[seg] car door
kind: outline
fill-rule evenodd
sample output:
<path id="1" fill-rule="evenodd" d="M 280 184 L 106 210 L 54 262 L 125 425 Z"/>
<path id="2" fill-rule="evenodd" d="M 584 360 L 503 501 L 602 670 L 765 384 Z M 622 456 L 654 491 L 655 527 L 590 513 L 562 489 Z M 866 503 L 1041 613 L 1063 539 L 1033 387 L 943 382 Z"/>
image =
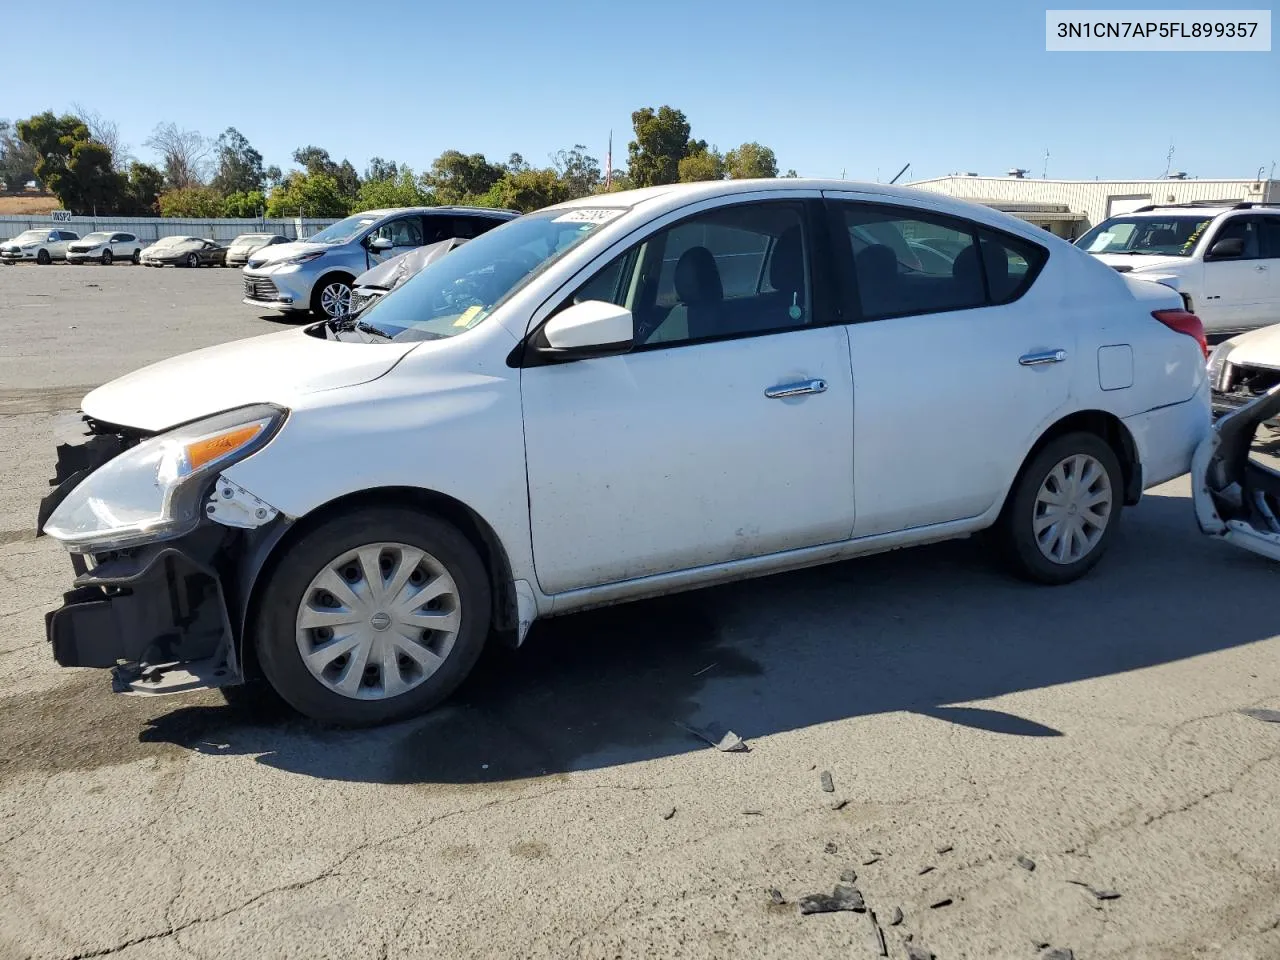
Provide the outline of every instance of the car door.
<path id="1" fill-rule="evenodd" d="M 636 325 L 636 345 L 629 354 L 526 367 L 521 377 L 533 554 L 538 582 L 550 594 L 845 540 L 853 527 L 852 390 L 845 330 L 836 323 L 828 272 L 814 269 L 825 248 L 813 228 L 815 202 L 796 199 L 709 204 L 668 216 L 559 305 L 604 299 L 630 308 Z"/>
<path id="2" fill-rule="evenodd" d="M 1275 318 L 1268 319 L 1267 296 L 1268 261 L 1262 258 L 1261 235 L 1261 218 L 1253 215 L 1237 215 L 1224 220 L 1207 242 L 1204 257 L 1204 295 L 1202 303 L 1194 305 L 1207 329 L 1217 332 L 1249 329 L 1273 322 Z M 1222 240 L 1240 239 L 1244 249 L 1237 255 L 1214 254 L 1214 249 Z"/>
<path id="3" fill-rule="evenodd" d="M 1268 214 L 1258 217 L 1261 227 L 1260 241 L 1261 245 L 1260 273 L 1262 282 L 1261 307 L 1262 323 L 1267 324 L 1280 322 L 1280 214 Z"/>
<path id="4" fill-rule="evenodd" d="M 1042 428 L 1068 400 L 1072 367 L 1094 360 L 1076 356 L 1076 335 L 1051 302 L 1030 308 L 1021 301 L 1048 257 L 1044 248 L 1028 240 L 924 209 L 871 202 L 854 194 L 828 193 L 831 229 L 846 297 L 850 352 L 854 389 L 855 485 L 858 509 L 855 538 L 981 516 L 1002 495 Z M 919 261 L 910 252 L 910 242 L 932 238 L 955 252 L 947 265 Z"/>
<path id="5" fill-rule="evenodd" d="M 132 235 L 123 233 L 117 233 L 112 236 L 111 241 L 111 246 L 113 257 L 120 258 L 127 258 L 131 256 L 134 248 L 134 239 Z"/>

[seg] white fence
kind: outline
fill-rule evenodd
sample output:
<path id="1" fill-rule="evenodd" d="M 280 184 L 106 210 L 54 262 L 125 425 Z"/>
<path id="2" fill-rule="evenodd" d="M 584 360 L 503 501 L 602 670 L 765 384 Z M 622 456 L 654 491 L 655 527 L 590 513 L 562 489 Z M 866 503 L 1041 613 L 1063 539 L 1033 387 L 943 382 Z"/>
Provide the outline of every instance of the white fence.
<path id="1" fill-rule="evenodd" d="M 95 231 L 117 231 L 133 233 L 143 241 L 151 242 L 165 236 L 187 235 L 227 242 L 244 233 L 277 233 L 293 239 L 299 238 L 295 219 L 248 218 L 244 219 L 198 218 L 193 219 L 149 217 L 144 218 L 73 216 L 69 222 L 54 223 L 50 214 L 0 215 L 0 239 L 10 238 L 28 229 L 54 228 L 71 230 L 82 236 Z M 302 236 L 310 236 L 337 220 L 307 218 L 302 221 Z"/>

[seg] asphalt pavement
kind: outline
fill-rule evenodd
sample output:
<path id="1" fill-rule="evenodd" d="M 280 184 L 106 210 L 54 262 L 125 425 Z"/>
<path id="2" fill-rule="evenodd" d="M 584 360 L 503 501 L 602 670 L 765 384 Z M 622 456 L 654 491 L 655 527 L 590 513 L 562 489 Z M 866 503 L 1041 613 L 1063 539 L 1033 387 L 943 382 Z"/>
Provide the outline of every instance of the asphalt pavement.
<path id="1" fill-rule="evenodd" d="M 538 623 L 521 652 L 491 655 L 450 704 L 419 720 L 372 732 L 324 730 L 269 702 L 228 705 L 216 694 L 150 699 L 113 696 L 105 673 L 56 668 L 45 645 L 42 619 L 72 580 L 66 555 L 33 535 L 35 508 L 53 468 L 53 435 L 89 387 L 176 352 L 281 328 L 240 304 L 238 270 L 0 266 L 0 876 L 0 958 L 173 958 L 647 957 L 860 958 L 889 957 L 1034 958 L 1068 947 L 1079 960 L 1280 957 L 1280 818 L 1271 807 L 1280 784 L 1280 727 L 1239 711 L 1280 707 L 1280 608 L 1272 604 L 1280 567 L 1207 540 L 1195 528 L 1185 478 L 1156 489 L 1126 515 L 1111 552 L 1091 577 L 1065 588 L 1038 588 L 1009 580 L 972 541 L 919 549 Z M 858 890 L 868 910 L 802 914 L 799 901 L 841 885 Z M 720 752 L 688 731 L 733 730 L 749 750 Z M 847 890 L 826 905 L 854 905 Z"/>

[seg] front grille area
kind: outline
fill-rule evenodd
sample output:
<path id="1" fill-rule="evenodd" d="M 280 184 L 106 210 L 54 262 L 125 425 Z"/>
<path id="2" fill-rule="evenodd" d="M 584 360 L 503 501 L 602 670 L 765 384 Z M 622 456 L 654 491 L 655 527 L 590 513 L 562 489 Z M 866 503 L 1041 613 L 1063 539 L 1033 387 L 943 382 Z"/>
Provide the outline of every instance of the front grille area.
<path id="1" fill-rule="evenodd" d="M 270 278 L 245 276 L 244 281 L 244 293 L 246 298 L 267 301 L 275 301 L 279 296 L 277 287 Z"/>

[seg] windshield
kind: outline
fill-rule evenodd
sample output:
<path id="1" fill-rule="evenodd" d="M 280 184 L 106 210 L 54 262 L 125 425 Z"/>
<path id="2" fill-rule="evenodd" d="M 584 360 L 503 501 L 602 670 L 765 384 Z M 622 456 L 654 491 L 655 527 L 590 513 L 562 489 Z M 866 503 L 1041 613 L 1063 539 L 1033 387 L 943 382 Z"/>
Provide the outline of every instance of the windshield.
<path id="1" fill-rule="evenodd" d="M 48 231 L 42 230 L 28 230 L 15 237 L 11 242 L 20 243 L 43 242 L 48 238 Z"/>
<path id="2" fill-rule="evenodd" d="M 357 235 L 362 230 L 376 222 L 378 218 L 374 217 L 357 215 L 342 220 L 328 227 L 311 237 L 305 238 L 305 242 L 323 244 L 339 244 L 347 242 Z"/>
<path id="3" fill-rule="evenodd" d="M 547 210 L 517 218 L 472 240 L 429 265 L 360 315 L 359 323 L 371 332 L 402 341 L 451 337 L 477 325 L 499 305 L 605 223 L 626 213 L 627 207 Z"/>
<path id="4" fill-rule="evenodd" d="M 93 232 L 82 238 L 85 241 L 97 243 L 108 241 L 110 234 L 105 232 Z"/>
<path id="5" fill-rule="evenodd" d="M 269 239 L 269 235 L 259 234 L 248 234 L 238 236 L 232 241 L 232 245 L 245 245 L 262 242 Z"/>
<path id="6" fill-rule="evenodd" d="M 1077 241 L 1077 245 L 1092 254 L 1106 253 L 1189 256 L 1212 218 L 1200 216 L 1156 216 L 1128 217 L 1122 216 L 1109 219 L 1088 232 Z"/>

